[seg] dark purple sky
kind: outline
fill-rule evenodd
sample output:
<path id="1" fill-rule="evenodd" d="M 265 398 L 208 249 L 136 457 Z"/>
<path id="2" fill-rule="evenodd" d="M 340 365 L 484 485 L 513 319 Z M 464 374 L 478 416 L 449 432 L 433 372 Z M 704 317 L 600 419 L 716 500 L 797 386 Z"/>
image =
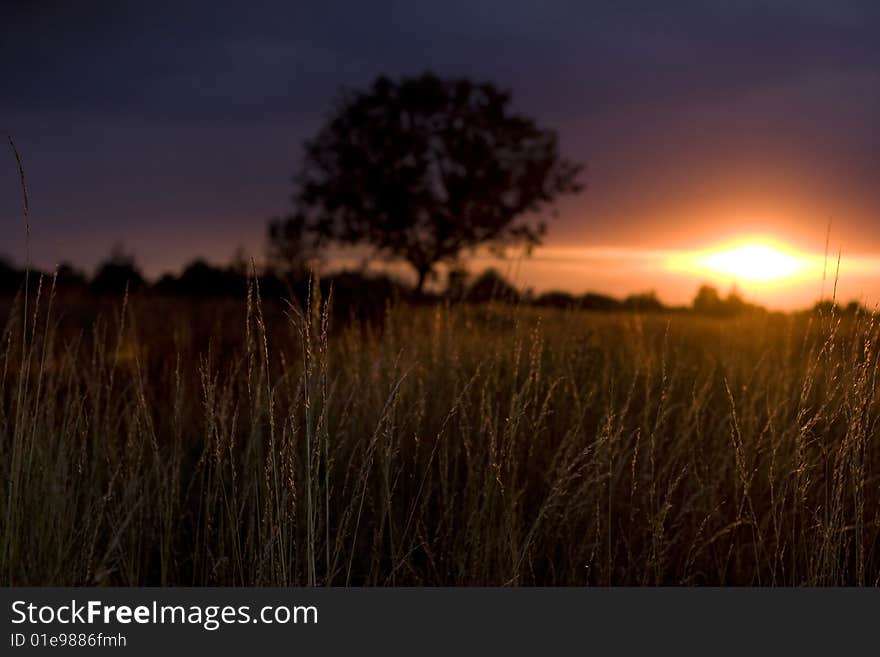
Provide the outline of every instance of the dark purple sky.
<path id="1" fill-rule="evenodd" d="M 564 152 L 589 164 L 587 192 L 563 204 L 547 240 L 550 246 L 650 248 L 689 248 L 746 231 L 768 233 L 805 249 L 822 248 L 827 217 L 833 214 L 835 237 L 845 249 L 872 255 L 880 246 L 880 2 L 746 2 L 370 2 L 50 3 L 5 1 L 0 10 L 0 56 L 3 62 L 0 127 L 13 136 L 24 158 L 32 196 L 32 253 L 42 267 L 67 258 L 88 269 L 120 242 L 133 252 L 150 275 L 200 256 L 226 261 L 238 244 L 260 254 L 266 218 L 285 211 L 302 140 L 317 129 L 340 85 L 363 86 L 380 73 L 394 75 L 433 71 L 491 80 L 514 91 L 515 107 L 560 130 Z M 14 161 L 7 154 L 0 178 L 0 252 L 22 261 L 24 242 Z"/>

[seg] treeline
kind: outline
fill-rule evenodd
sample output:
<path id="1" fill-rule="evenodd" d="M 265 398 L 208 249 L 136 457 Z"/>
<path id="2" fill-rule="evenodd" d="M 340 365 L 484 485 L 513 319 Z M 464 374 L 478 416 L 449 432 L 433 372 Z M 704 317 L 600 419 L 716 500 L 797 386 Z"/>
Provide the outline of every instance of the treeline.
<path id="1" fill-rule="evenodd" d="M 312 281 L 309 275 L 297 276 L 266 268 L 254 274 L 250 265 L 242 261 L 218 267 L 200 259 L 190 262 L 178 275 L 166 273 L 157 280 L 149 282 L 131 256 L 116 253 L 99 265 L 92 276 L 64 262 L 52 273 L 30 270 L 31 286 L 42 276 L 44 286 L 53 279 L 56 292 L 68 298 L 74 297 L 99 299 L 119 298 L 126 294 L 150 295 L 197 300 L 246 299 L 249 289 L 256 290 L 262 300 L 271 302 L 286 299 L 305 301 L 311 292 Z M 388 276 L 367 276 L 358 272 L 342 271 L 320 279 L 320 289 L 323 295 L 333 294 L 337 307 L 346 309 L 343 313 L 364 319 L 380 317 L 389 302 L 412 300 L 409 288 Z M 25 271 L 12 265 L 9 261 L 0 259 L 0 295 L 10 296 L 19 293 L 25 279 Z"/>
<path id="2" fill-rule="evenodd" d="M 445 285 L 431 292 L 415 294 L 411 287 L 387 274 L 368 274 L 361 271 L 342 271 L 320 277 L 320 288 L 324 296 L 332 291 L 338 306 L 360 315 L 374 315 L 382 313 L 389 302 L 432 303 L 447 301 L 479 304 L 493 302 L 550 308 L 613 312 L 689 312 L 709 316 L 725 317 L 768 312 L 764 307 L 746 301 L 734 290 L 723 296 L 713 286 L 701 285 L 690 306 L 670 306 L 663 303 L 652 290 L 620 298 L 593 292 L 578 295 L 563 291 L 551 291 L 538 294 L 517 287 L 491 267 L 475 277 L 458 268 L 449 272 Z M 244 298 L 250 285 L 255 283 L 263 300 L 293 299 L 306 300 L 312 283 L 307 273 L 294 274 L 266 267 L 255 276 L 246 260 L 240 258 L 225 266 L 216 266 L 199 259 L 190 263 L 177 275 L 167 273 L 154 282 L 148 281 L 132 257 L 117 250 L 96 268 L 92 277 L 68 263 L 63 263 L 52 273 L 31 270 L 32 279 L 54 280 L 55 289 L 60 293 L 102 297 L 122 296 L 125 292 L 198 299 Z M 0 257 L 0 294 L 15 295 L 21 288 L 26 272 Z M 829 313 L 852 314 L 868 311 L 856 300 L 842 306 L 826 300 L 816 303 L 813 310 Z"/>

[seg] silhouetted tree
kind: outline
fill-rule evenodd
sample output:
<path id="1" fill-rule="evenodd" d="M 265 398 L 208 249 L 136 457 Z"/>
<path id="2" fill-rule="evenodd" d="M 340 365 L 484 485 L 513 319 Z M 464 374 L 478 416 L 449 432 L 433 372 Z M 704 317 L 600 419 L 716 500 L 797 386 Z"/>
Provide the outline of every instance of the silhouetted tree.
<path id="1" fill-rule="evenodd" d="M 343 92 L 336 111 L 314 139 L 308 142 L 294 200 L 298 213 L 284 222 L 297 235 L 300 221 L 322 238 L 344 244 L 368 244 L 381 254 L 406 261 L 415 270 L 417 295 L 440 262 L 456 262 L 463 251 L 487 244 L 499 250 L 516 244 L 529 248 L 538 243 L 546 228 L 543 223 L 528 220 L 527 216 L 553 203 L 560 195 L 580 191 L 579 165 L 560 157 L 556 133 L 539 127 L 533 119 L 510 112 L 510 94 L 488 83 L 478 84 L 466 79 L 443 79 L 432 74 L 395 81 L 380 76 L 366 92 Z M 287 228 L 275 227 L 275 235 L 284 238 Z"/>
<path id="2" fill-rule="evenodd" d="M 693 308 L 696 312 L 708 314 L 717 314 L 722 310 L 723 303 L 717 289 L 708 285 L 703 285 L 698 290 L 693 302 Z"/>
<path id="3" fill-rule="evenodd" d="M 81 271 L 77 269 L 69 262 L 63 262 L 56 268 L 56 284 L 59 290 L 74 291 L 72 290 L 83 291 L 87 288 L 87 282 L 85 274 Z"/>
<path id="4" fill-rule="evenodd" d="M 126 253 L 119 247 L 115 247 L 109 258 L 100 264 L 90 284 L 93 291 L 100 294 L 122 294 L 127 289 L 133 292 L 144 286 L 145 281 L 132 255 Z"/>
<path id="5" fill-rule="evenodd" d="M 736 290 L 731 290 L 728 294 L 724 301 L 724 308 L 726 313 L 732 315 L 737 315 L 749 311 L 757 310 L 757 306 L 749 303 L 744 300 Z"/>
<path id="6" fill-rule="evenodd" d="M 857 300 L 852 300 L 848 302 L 844 309 L 845 313 L 853 315 L 860 314 L 864 314 L 867 312 L 861 302 Z"/>

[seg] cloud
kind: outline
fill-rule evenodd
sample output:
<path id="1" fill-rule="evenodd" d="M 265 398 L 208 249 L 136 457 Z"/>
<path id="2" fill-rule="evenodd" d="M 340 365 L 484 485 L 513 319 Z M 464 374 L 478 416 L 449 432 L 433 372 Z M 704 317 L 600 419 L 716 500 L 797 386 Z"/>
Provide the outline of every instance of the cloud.
<path id="1" fill-rule="evenodd" d="M 0 109 L 47 109 L 61 105 L 73 111 L 160 117 L 175 120 L 252 119 L 318 112 L 339 84 L 361 84 L 378 73 L 411 72 L 425 68 L 495 78 L 528 98 L 541 98 L 560 113 L 611 111 L 623 105 L 691 102 L 777 83 L 821 69 L 880 69 L 880 9 L 869 3 L 836 3 L 832 11 L 826 3 L 610 3 L 498 3 L 319 3 L 304 7 L 289 3 L 222 3 L 188 4 L 146 3 L 133 14 L 130 7 L 101 3 L 101 11 L 88 11 L 89 5 L 66 3 L 50 12 L 15 3 L 3 11 L 8 33 L 0 48 L 4 61 L 13 62 Z"/>

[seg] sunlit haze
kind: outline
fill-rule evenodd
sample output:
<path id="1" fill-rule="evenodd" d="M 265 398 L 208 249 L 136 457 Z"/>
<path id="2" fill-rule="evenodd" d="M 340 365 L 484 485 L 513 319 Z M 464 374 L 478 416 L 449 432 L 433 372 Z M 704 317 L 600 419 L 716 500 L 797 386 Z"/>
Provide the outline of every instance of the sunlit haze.
<path id="1" fill-rule="evenodd" d="M 494 259 L 488 256 L 475 258 L 474 267 L 493 266 L 520 285 L 542 293 L 555 288 L 577 294 L 592 289 L 619 296 L 642 292 L 654 291 L 671 304 L 685 305 L 691 303 L 699 285 L 714 285 L 722 294 L 734 290 L 748 300 L 779 310 L 790 310 L 807 307 L 820 298 L 835 295 L 839 301 L 859 300 L 872 308 L 878 299 L 880 275 L 880 257 L 834 250 L 826 256 L 822 251 L 799 251 L 776 240 L 764 238 L 743 238 L 739 240 L 728 240 L 687 250 L 610 246 L 586 247 L 548 247 L 537 249 L 531 258 Z"/>

